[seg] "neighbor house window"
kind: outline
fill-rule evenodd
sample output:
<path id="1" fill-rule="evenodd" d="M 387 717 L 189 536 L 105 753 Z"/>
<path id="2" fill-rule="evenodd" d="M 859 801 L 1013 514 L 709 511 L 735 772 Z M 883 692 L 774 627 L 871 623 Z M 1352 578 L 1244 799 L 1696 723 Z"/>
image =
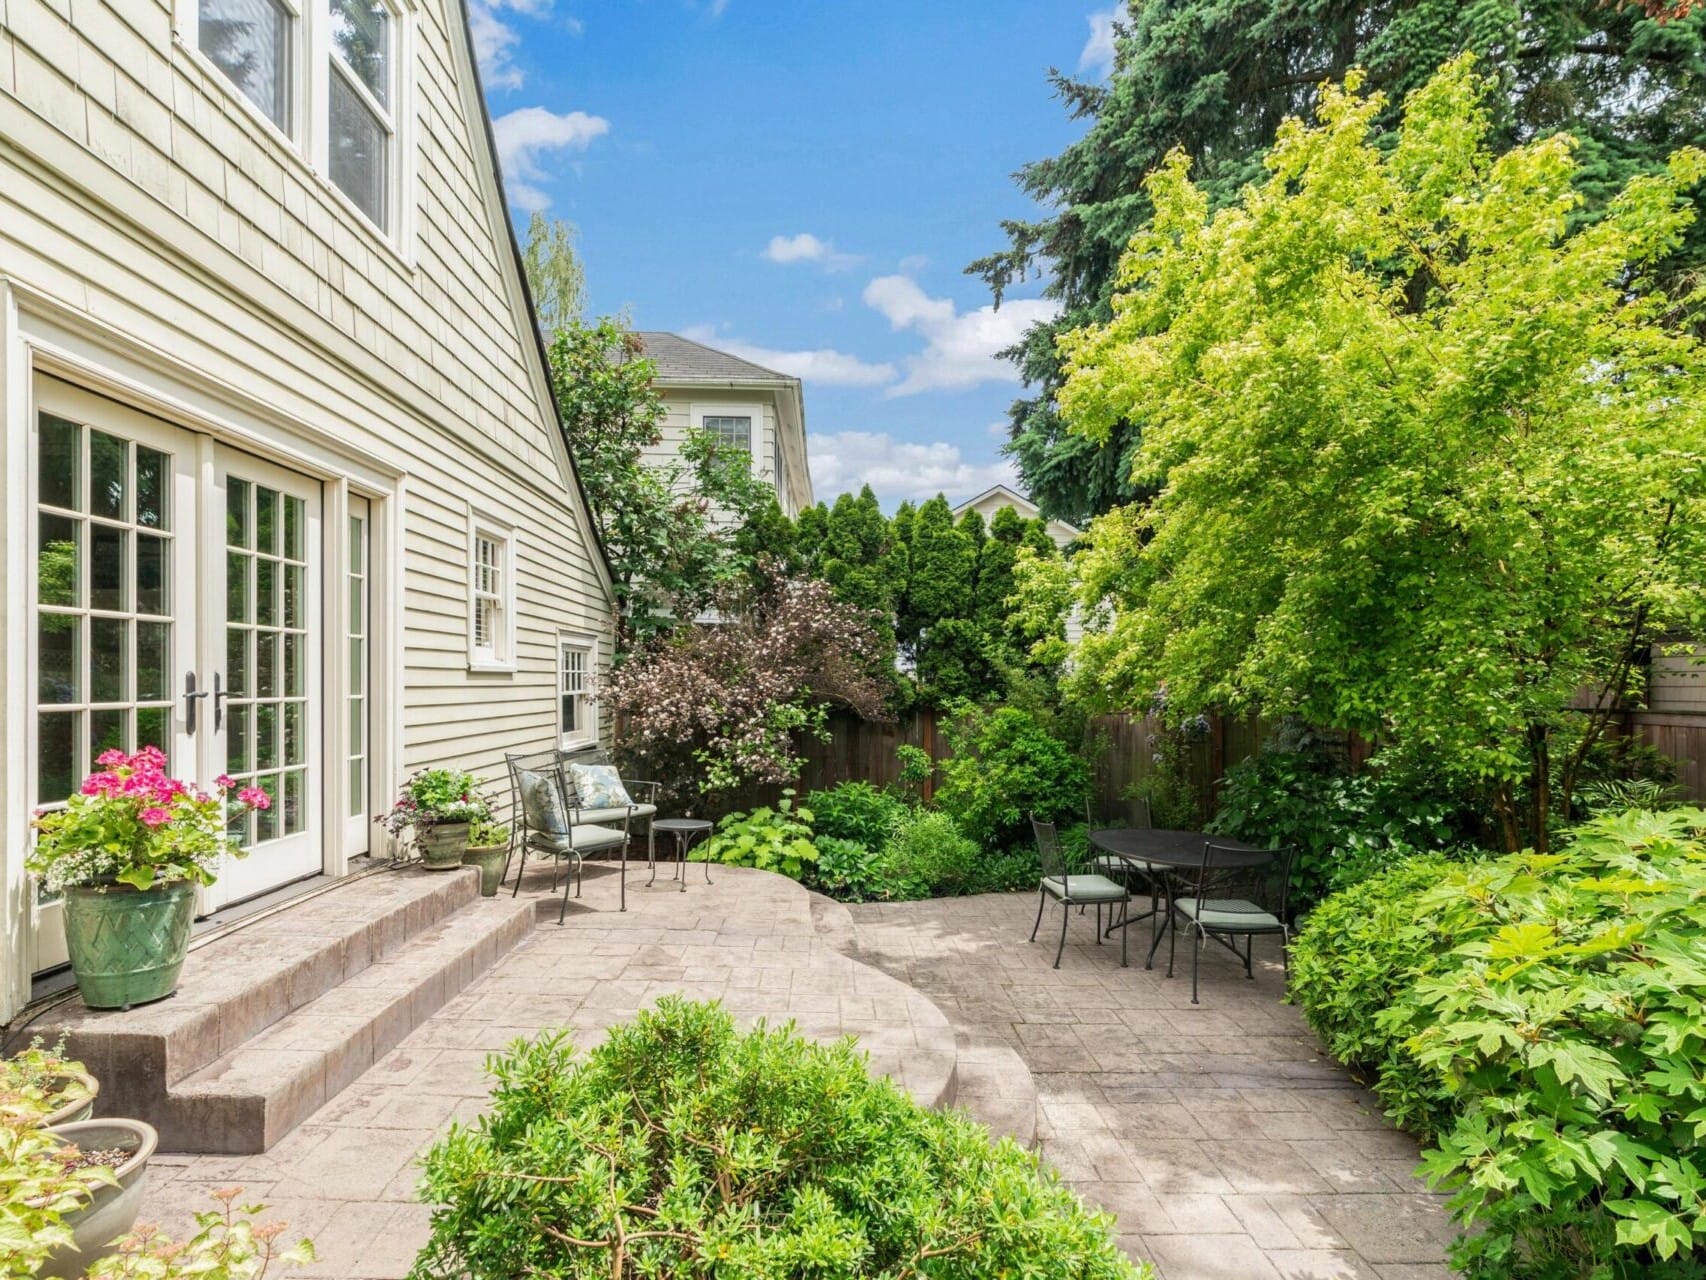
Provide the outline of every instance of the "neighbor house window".
<path id="1" fill-rule="evenodd" d="M 559 739 L 562 746 L 593 741 L 597 738 L 596 715 L 592 706 L 594 661 L 595 648 L 591 640 L 562 635 L 559 639 Z"/>
<path id="2" fill-rule="evenodd" d="M 197 11 L 197 43 L 202 53 L 272 122 L 287 133 L 291 131 L 293 57 L 298 12 L 279 0 L 199 0 Z"/>
<path id="3" fill-rule="evenodd" d="M 476 525 L 470 534 L 469 663 L 474 668 L 512 668 L 514 656 L 513 627 L 513 569 L 510 538 L 507 533 Z"/>
<path id="4" fill-rule="evenodd" d="M 713 438 L 719 449 L 736 450 L 750 455 L 752 451 L 752 418 L 748 416 L 716 415 L 706 415 L 702 420 L 702 429 Z"/>
<path id="5" fill-rule="evenodd" d="M 329 174 L 334 184 L 383 232 L 387 227 L 394 127 L 393 76 L 396 25 L 389 9 L 378 0 L 330 0 L 330 73 L 328 79 Z"/>

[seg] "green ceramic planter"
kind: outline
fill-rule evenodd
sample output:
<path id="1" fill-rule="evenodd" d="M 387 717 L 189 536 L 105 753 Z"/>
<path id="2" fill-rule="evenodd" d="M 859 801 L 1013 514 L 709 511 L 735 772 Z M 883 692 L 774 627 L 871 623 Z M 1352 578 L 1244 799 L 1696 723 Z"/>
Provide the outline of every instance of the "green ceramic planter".
<path id="1" fill-rule="evenodd" d="M 480 874 L 480 892 L 483 897 L 495 897 L 500 884 L 508 852 L 506 844 L 466 849 L 461 858 L 462 864 L 478 867 Z"/>
<path id="2" fill-rule="evenodd" d="M 85 1004 L 94 1009 L 126 1008 L 165 997 L 173 992 L 186 955 L 194 909 L 195 884 L 189 880 L 141 890 L 125 885 L 72 887 L 65 891 L 64 924 L 71 964 Z"/>
<path id="3" fill-rule="evenodd" d="M 467 847 L 470 823 L 465 822 L 435 823 L 417 834 L 417 843 L 420 850 L 422 867 L 431 870 L 450 870 L 460 866 L 463 853 Z"/>

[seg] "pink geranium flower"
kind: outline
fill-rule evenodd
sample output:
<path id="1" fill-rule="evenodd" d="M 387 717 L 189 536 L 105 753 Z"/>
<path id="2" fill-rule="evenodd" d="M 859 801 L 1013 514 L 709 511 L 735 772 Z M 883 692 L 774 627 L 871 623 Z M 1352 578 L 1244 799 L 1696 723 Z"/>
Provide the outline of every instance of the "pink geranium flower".
<path id="1" fill-rule="evenodd" d="M 104 767 L 110 768 L 124 765 L 129 762 L 129 758 L 122 750 L 114 748 L 101 753 L 97 758 L 96 763 Z"/>
<path id="2" fill-rule="evenodd" d="M 82 784 L 80 789 L 82 794 L 88 796 L 100 795 L 121 788 L 123 784 L 122 780 L 118 775 L 108 772 L 102 772 L 89 775 Z"/>
<path id="3" fill-rule="evenodd" d="M 230 789 L 236 786 L 235 780 L 229 774 L 221 774 L 214 780 L 216 786 L 222 789 Z"/>
<path id="4" fill-rule="evenodd" d="M 172 816 L 169 810 L 157 806 L 144 809 L 139 815 L 140 821 L 150 828 L 157 828 L 169 822 Z"/>
<path id="5" fill-rule="evenodd" d="M 238 800 L 245 805 L 260 810 L 268 810 L 271 806 L 271 798 L 263 789 L 256 787 L 248 787 L 241 790 L 238 794 Z"/>

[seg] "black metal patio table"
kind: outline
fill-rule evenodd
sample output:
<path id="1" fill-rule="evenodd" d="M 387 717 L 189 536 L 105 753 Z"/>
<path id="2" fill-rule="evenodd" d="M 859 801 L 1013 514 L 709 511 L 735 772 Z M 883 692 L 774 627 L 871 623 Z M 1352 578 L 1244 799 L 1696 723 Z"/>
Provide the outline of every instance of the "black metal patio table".
<path id="1" fill-rule="evenodd" d="M 1217 868 L 1245 868 L 1262 866 L 1273 860 L 1274 851 L 1200 831 L 1150 828 L 1115 828 L 1090 831 L 1087 839 L 1098 850 L 1133 864 L 1137 870 L 1161 867 L 1161 888 L 1166 906 L 1123 918 L 1107 927 L 1105 934 L 1160 913 L 1144 968 L 1152 970 L 1154 956 L 1167 929 L 1173 926 L 1173 874 L 1202 868 L 1205 844 L 1212 841 L 1221 852 L 1216 857 Z"/>

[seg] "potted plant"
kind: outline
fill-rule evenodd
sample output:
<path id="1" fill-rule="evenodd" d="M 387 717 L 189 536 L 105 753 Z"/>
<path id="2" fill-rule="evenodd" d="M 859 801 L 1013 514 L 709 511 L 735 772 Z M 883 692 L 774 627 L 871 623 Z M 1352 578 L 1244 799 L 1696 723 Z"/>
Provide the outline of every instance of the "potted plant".
<path id="1" fill-rule="evenodd" d="M 95 1192 L 117 1186 L 113 1169 L 97 1164 L 88 1165 L 64 1160 L 64 1139 L 26 1120 L 8 1116 L 0 1119 L 0 1211 L 0 1256 L 8 1265 L 6 1275 L 37 1275 L 50 1257 L 75 1248 L 75 1235 L 65 1216 L 91 1204 Z"/>
<path id="2" fill-rule="evenodd" d="M 159 1140 L 153 1127 L 139 1120 L 109 1118 L 74 1122 L 46 1130 L 59 1145 L 57 1156 L 66 1172 L 88 1169 L 107 1169 L 111 1178 L 92 1188 L 75 1205 L 60 1210 L 63 1224 L 71 1232 L 71 1240 L 58 1243 L 38 1274 L 47 1277 L 80 1277 L 91 1262 L 111 1252 L 115 1241 L 131 1229 L 143 1199 L 147 1164 Z"/>
<path id="3" fill-rule="evenodd" d="M 32 1039 L 28 1047 L 12 1058 L 0 1060 L 0 1118 L 44 1127 L 89 1119 L 99 1087 L 97 1080 L 79 1063 L 65 1057 L 65 1038 L 63 1034 L 50 1050 L 39 1036 Z"/>
<path id="4" fill-rule="evenodd" d="M 25 865 L 42 878 L 47 890 L 63 894 L 66 940 L 75 977 L 86 1004 L 94 1009 L 125 1008 L 161 998 L 173 992 L 187 949 L 196 886 L 213 883 L 220 858 L 245 854 L 227 827 L 229 804 L 262 810 L 271 804 L 267 793 L 255 786 L 238 789 L 230 777 L 221 776 L 210 793 L 165 775 L 166 758 L 159 749 L 148 745 L 131 756 L 113 749 L 97 758 L 99 767 L 61 809 L 38 810 L 32 824 L 39 834 Z"/>
<path id="5" fill-rule="evenodd" d="M 512 828 L 485 818 L 477 818 L 470 825 L 468 845 L 461 859 L 462 864 L 475 866 L 479 869 L 481 881 L 480 890 L 482 896 L 491 897 L 496 895 L 508 856 Z"/>
<path id="6" fill-rule="evenodd" d="M 391 811 L 376 820 L 396 839 L 409 830 L 424 869 L 451 870 L 461 865 L 462 855 L 468 846 L 469 826 L 474 820 L 489 818 L 489 807 L 476 791 L 477 780 L 467 772 L 443 768 L 421 770 L 409 778 Z"/>

